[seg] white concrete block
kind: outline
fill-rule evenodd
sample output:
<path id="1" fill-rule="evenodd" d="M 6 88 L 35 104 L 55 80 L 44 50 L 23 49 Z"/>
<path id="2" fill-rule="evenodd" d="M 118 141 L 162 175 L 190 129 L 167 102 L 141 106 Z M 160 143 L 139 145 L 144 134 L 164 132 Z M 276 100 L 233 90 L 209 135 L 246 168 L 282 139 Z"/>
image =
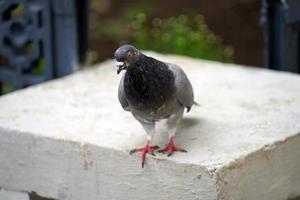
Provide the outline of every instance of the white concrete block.
<path id="1" fill-rule="evenodd" d="M 67 200 L 97 199 L 128 200 L 164 199 L 205 200 L 236 200 L 240 199 L 283 200 L 300 195 L 300 76 L 292 74 L 205 61 L 176 56 L 167 56 L 152 54 L 164 60 L 175 63 L 183 67 L 194 86 L 196 100 L 201 106 L 192 108 L 181 123 L 175 140 L 178 145 L 188 150 L 188 154 L 176 153 L 170 158 L 160 154 L 155 157 L 148 156 L 145 168 L 141 168 L 139 155 L 128 155 L 130 149 L 144 144 L 145 136 L 143 129 L 128 112 L 123 111 L 117 100 L 118 78 L 114 62 L 108 61 L 92 69 L 79 72 L 71 76 L 10 94 L 0 98 L 0 187 L 18 191 L 34 191 L 41 196 Z M 160 127 L 154 142 L 163 147 L 167 141 L 167 132 Z"/>
<path id="2" fill-rule="evenodd" d="M 0 200 L 29 200 L 29 195 L 27 193 L 23 192 L 9 191 L 4 189 L 0 189 Z"/>

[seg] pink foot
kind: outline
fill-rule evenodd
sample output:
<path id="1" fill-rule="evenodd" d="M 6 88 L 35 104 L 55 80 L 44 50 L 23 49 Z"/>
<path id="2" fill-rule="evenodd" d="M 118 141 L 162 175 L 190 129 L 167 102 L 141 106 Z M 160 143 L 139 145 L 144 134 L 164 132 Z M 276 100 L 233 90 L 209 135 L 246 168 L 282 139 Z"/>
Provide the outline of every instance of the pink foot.
<path id="1" fill-rule="evenodd" d="M 138 152 L 141 152 L 142 168 L 144 168 L 145 161 L 146 157 L 147 152 L 148 153 L 154 156 L 156 155 L 152 152 L 160 147 L 156 146 L 150 146 L 148 141 L 147 143 L 144 147 L 140 148 L 137 148 L 130 151 L 130 155 L 131 154 Z"/>
<path id="2" fill-rule="evenodd" d="M 158 151 L 158 152 L 165 153 L 167 152 L 168 154 L 166 155 L 171 156 L 174 152 L 178 151 L 181 152 L 188 152 L 185 149 L 179 148 L 175 146 L 173 137 L 171 137 L 169 141 L 169 142 L 166 147 Z"/>

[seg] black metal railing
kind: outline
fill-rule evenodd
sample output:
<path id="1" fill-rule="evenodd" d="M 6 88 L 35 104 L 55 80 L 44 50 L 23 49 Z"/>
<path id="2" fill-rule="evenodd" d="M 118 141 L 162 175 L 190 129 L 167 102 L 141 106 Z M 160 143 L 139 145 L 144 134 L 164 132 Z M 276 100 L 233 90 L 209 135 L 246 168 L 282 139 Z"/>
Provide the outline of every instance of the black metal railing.
<path id="1" fill-rule="evenodd" d="M 271 69 L 273 69 L 300 73 L 300 0 L 262 0 L 262 8 L 261 23 L 264 27 L 265 49 L 265 66 Z"/>
<path id="2" fill-rule="evenodd" d="M 0 0 L 0 94 L 8 90 L 14 90 L 55 78 L 61 77 L 71 73 L 76 69 L 79 58 L 84 59 L 87 48 L 88 19 L 87 21 L 88 5 L 89 1 L 71 0 Z M 80 30 L 78 27 L 84 27 Z"/>

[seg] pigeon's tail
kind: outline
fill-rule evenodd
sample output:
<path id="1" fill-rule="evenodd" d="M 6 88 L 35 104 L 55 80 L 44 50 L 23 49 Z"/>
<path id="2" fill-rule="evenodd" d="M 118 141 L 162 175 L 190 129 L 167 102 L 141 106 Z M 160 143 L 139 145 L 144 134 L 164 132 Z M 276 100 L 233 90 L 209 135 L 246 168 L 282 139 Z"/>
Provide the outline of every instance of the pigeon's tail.
<path id="1" fill-rule="evenodd" d="M 188 106 L 186 107 L 187 109 L 187 113 L 190 111 L 192 106 Z M 194 101 L 193 104 L 193 105 L 198 106 L 200 106 L 200 104 Z"/>
<path id="2" fill-rule="evenodd" d="M 196 106 L 201 106 L 198 102 L 194 101 L 193 104 Z"/>

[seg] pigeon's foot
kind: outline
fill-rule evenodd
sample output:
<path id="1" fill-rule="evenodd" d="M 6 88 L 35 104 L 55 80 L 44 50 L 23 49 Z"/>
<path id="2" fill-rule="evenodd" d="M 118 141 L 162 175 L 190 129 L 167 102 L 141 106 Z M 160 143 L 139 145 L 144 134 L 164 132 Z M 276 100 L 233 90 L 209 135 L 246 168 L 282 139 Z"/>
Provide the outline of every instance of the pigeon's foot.
<path id="1" fill-rule="evenodd" d="M 180 148 L 176 146 L 175 146 L 173 137 L 171 137 L 168 144 L 167 143 L 166 147 L 158 151 L 158 152 L 163 153 L 169 153 L 166 155 L 170 156 L 175 152 L 177 151 L 182 152 L 188 152 L 184 149 Z"/>
<path id="2" fill-rule="evenodd" d="M 147 143 L 144 147 L 140 148 L 137 148 L 130 151 L 130 155 L 131 154 L 138 152 L 141 152 L 142 168 L 144 168 L 145 161 L 146 157 L 147 152 L 148 153 L 154 156 L 155 156 L 154 151 L 160 147 L 156 146 L 150 146 L 148 141 Z"/>

